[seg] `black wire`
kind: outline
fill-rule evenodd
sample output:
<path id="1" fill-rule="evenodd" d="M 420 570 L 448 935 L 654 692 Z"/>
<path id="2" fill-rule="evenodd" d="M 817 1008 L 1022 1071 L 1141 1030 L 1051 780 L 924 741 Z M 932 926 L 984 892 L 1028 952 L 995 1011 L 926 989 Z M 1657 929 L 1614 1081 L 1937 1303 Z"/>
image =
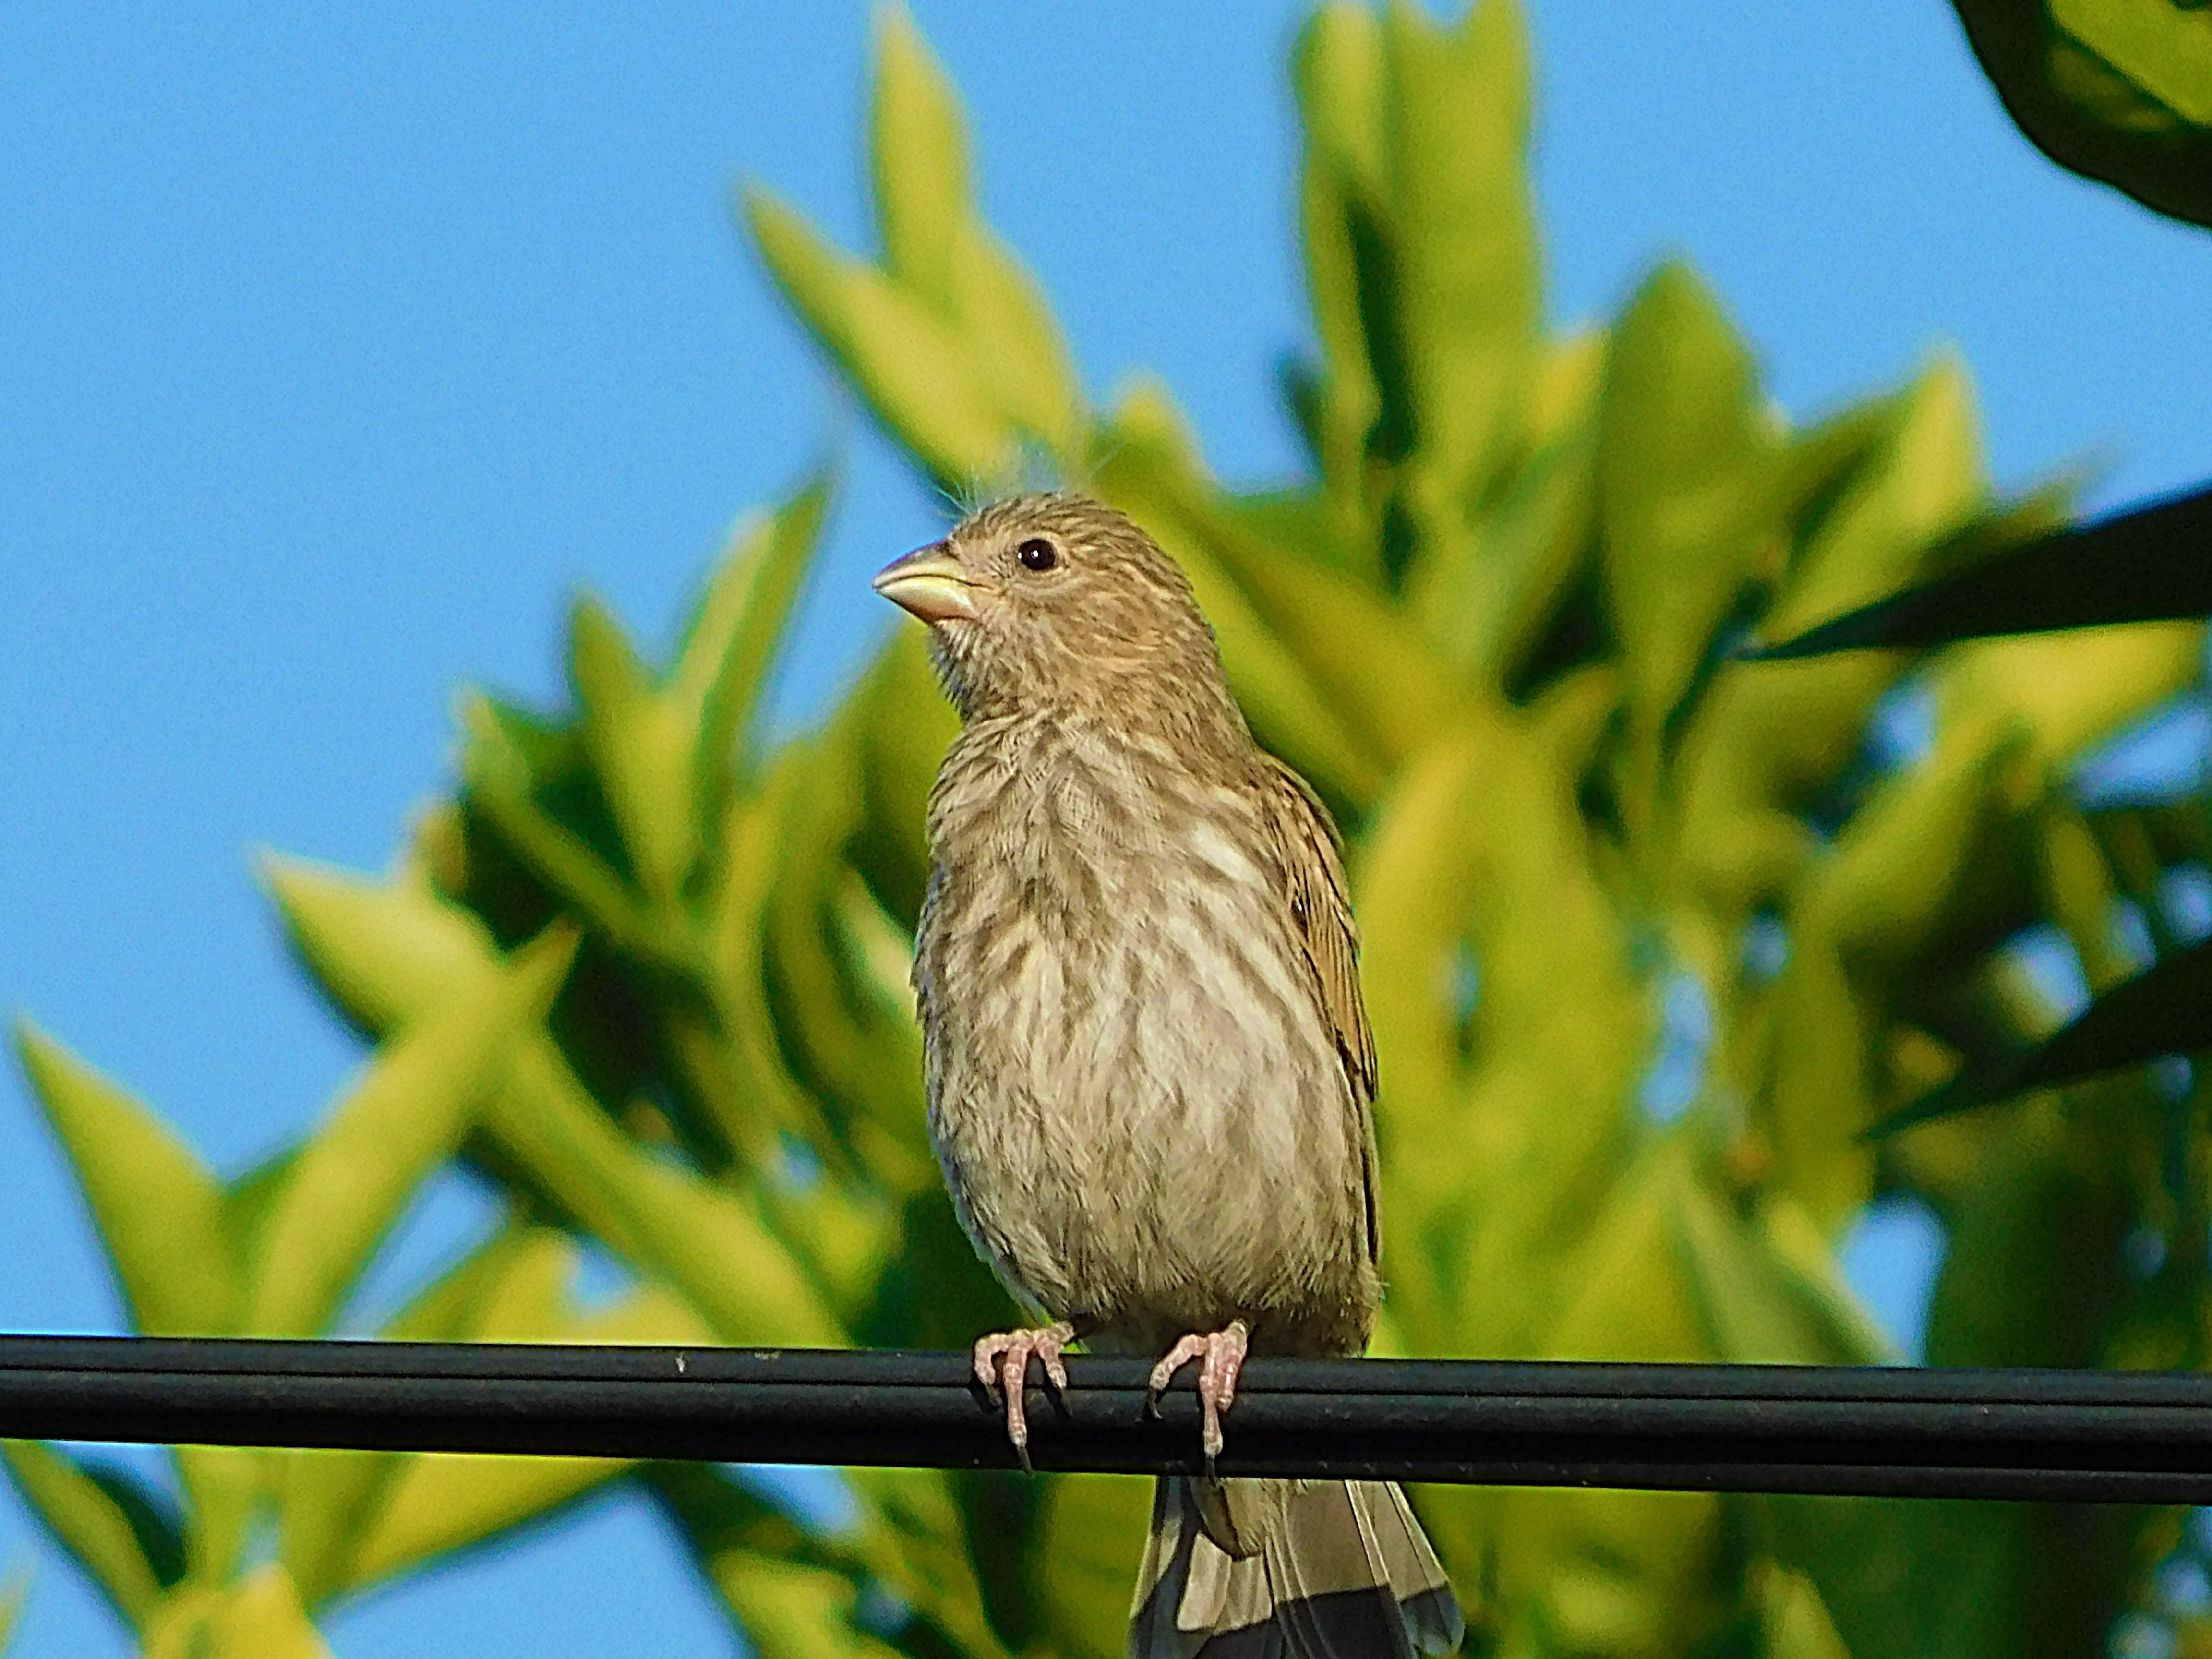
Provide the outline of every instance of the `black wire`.
<path id="1" fill-rule="evenodd" d="M 1247 1365 L 1231 1416 L 1220 1473 L 1664 1489 L 2174 1503 L 2212 1503 L 2212 1377 L 2189 1373 L 1338 1360 L 1259 1358 Z M 0 1437 L 161 1443 L 574 1455 L 779 1463 L 1012 1468 L 1001 1416 L 957 1353 L 0 1336 Z M 1140 1358 L 1072 1358 L 1066 1397 L 1029 1390 L 1032 1461 L 1039 1469 L 1186 1472 L 1200 1468 L 1198 1405 L 1187 1373 L 1149 1418 Z"/>

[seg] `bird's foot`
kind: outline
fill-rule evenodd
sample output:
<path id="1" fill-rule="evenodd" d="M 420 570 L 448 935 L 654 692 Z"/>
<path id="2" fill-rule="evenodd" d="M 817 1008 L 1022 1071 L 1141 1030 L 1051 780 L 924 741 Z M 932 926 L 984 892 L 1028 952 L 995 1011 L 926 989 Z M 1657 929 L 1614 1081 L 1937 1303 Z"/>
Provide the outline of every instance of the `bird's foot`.
<path id="1" fill-rule="evenodd" d="M 1033 1355 L 1042 1362 L 1049 1387 L 1063 1395 L 1069 1385 L 1062 1355 L 1063 1349 L 1077 1334 L 1074 1325 L 1064 1321 L 1042 1328 L 991 1334 L 977 1339 L 973 1350 L 973 1370 L 988 1394 L 994 1397 L 1003 1395 L 1006 1431 L 1024 1471 L 1032 1471 L 1028 1451 L 1029 1431 L 1025 1416 L 1024 1395 L 1029 1362 Z"/>
<path id="2" fill-rule="evenodd" d="M 1203 1417 L 1202 1442 L 1209 1477 L 1224 1443 L 1221 1420 L 1233 1402 L 1237 1380 L 1248 1351 L 1249 1327 L 1239 1318 L 1218 1332 L 1183 1335 L 1153 1368 L 1148 1384 L 1148 1401 L 1156 1412 L 1158 1400 L 1180 1367 L 1196 1358 L 1200 1364 L 1197 1384 Z"/>

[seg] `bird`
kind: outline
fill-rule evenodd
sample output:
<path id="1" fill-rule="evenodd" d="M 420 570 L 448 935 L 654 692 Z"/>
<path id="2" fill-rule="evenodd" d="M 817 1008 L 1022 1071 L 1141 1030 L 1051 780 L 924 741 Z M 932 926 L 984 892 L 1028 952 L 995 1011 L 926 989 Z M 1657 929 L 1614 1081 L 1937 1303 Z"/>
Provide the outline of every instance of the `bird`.
<path id="1" fill-rule="evenodd" d="M 1064 1395 L 1066 1347 L 1158 1356 L 1150 1397 L 1195 1362 L 1206 1474 L 1159 1477 L 1128 1626 L 1132 1659 L 1371 1659 L 1455 1650 L 1463 1620 L 1445 1573 L 1401 1491 L 1389 1482 L 1215 1477 L 1238 1376 L 1248 1354 L 1340 1356 L 1364 1352 L 1380 1297 L 1374 1050 L 1357 975 L 1358 940 L 1334 822 L 1311 787 L 1253 738 L 1185 572 L 1137 522 L 1087 495 L 1054 490 L 997 500 L 878 574 L 873 589 L 925 623 L 939 682 L 961 720 L 927 807 L 930 868 L 913 959 L 932 1140 L 965 1232 L 1036 1325 L 980 1337 L 971 1358 L 1024 1467 L 1030 1462 L 1023 1393 L 1031 1358 Z"/>

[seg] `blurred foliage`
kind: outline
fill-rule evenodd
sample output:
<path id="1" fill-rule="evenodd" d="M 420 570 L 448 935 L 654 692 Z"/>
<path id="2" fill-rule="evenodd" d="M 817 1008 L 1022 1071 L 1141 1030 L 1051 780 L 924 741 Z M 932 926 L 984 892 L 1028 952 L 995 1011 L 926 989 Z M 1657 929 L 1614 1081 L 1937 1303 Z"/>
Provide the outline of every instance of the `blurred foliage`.
<path id="1" fill-rule="evenodd" d="M 1853 1364 L 1891 1358 L 1840 1280 L 1833 1249 L 1874 1198 L 1926 1204 L 1950 1240 L 1927 1336 L 1937 1364 L 2197 1365 L 2207 1328 L 2205 1158 L 2195 1081 L 2129 1074 L 1869 1145 L 1861 1132 L 1951 1073 L 2058 1023 L 2035 968 L 2061 959 L 2100 988 L 2172 943 L 2212 848 L 2203 799 L 2085 805 L 2071 782 L 2079 756 L 2202 681 L 2202 629 L 2176 623 L 1754 667 L 1732 657 L 1752 630 L 1780 638 L 2062 515 L 2057 501 L 1992 499 L 1964 369 L 1950 358 L 1807 429 L 1783 417 L 1718 299 L 1685 266 L 1662 264 L 1601 328 L 1548 331 L 1528 177 L 1528 45 L 1510 0 L 1485 0 L 1461 21 L 1330 3 L 1302 32 L 1291 65 L 1305 137 L 1298 199 L 1318 353 L 1280 370 L 1311 476 L 1257 491 L 1218 483 L 1165 388 L 1143 380 L 1094 405 L 1036 284 L 976 212 L 957 100 L 904 16 L 883 16 L 871 119 L 879 252 L 854 258 L 763 191 L 744 211 L 773 276 L 830 362 L 929 480 L 970 494 L 1046 465 L 1134 514 L 1188 568 L 1257 735 L 1310 776 L 1345 823 L 1382 1076 L 1387 1353 Z M 953 723 L 906 623 L 818 728 L 771 746 L 758 708 L 828 504 L 821 479 L 735 536 L 664 665 L 586 598 L 569 626 L 570 707 L 545 714 L 485 695 L 464 700 L 459 784 L 383 878 L 280 862 L 268 879 L 301 962 L 379 1055 L 360 1096 L 270 1169 L 220 1187 L 140 1107 L 36 1036 L 25 1057 L 145 1329 L 321 1330 L 411 1187 L 448 1156 L 508 1196 L 509 1227 L 395 1320 L 391 1333 L 958 1347 L 1016 1316 L 959 1232 L 928 1150 L 907 963 L 926 868 L 922 806 Z M 2171 1511 L 1440 1487 L 1416 1496 L 1468 1610 L 1473 1649 L 1515 1656 L 2010 1656 L 2087 1652 L 2141 1609 L 2181 1534 Z M 727 1470 L 655 1465 L 620 1472 L 658 1500 L 750 1647 L 766 1657 L 1116 1655 L 1150 1499 L 1143 1480 L 854 1470 L 842 1515 L 824 1522 Z M 335 1597 L 560 1502 L 616 1469 L 420 1458 L 188 1454 L 177 1502 L 47 1449 L 20 1449 L 12 1468 L 55 1532 L 157 1651 L 188 1619 L 242 1655 Z M 596 1327 L 561 1299 L 561 1275 L 586 1239 L 625 1263 L 639 1288 Z M 273 1512 L 278 1559 L 241 1574 L 240 1541 Z"/>
<path id="2" fill-rule="evenodd" d="M 29 1587 L 29 1576 L 27 1571 L 19 1571 L 11 1574 L 4 1584 L 0 1584 L 0 1654 L 4 1654 L 10 1646 Z"/>
<path id="3" fill-rule="evenodd" d="M 1990 549 L 1970 529 L 1946 555 L 1948 573 L 1829 619 L 1792 638 L 1747 649 L 1740 654 L 1758 660 L 1784 660 L 1847 650 L 1899 646 L 1923 647 L 1976 638 L 2160 620 L 2202 619 L 2212 611 L 2212 486 L 2136 507 L 2093 523 L 2046 530 L 2011 544 Z"/>
<path id="4" fill-rule="evenodd" d="M 2130 510 L 2094 525 L 2054 530 L 1815 626 L 1792 638 L 1741 653 L 1753 659 L 1777 661 L 1871 647 L 1945 644 L 1960 640 L 2204 616 L 2212 611 L 2212 488 Z M 1988 1054 L 1875 1126 L 1880 1134 L 1990 1103 L 2025 1089 L 2063 1084 L 2164 1056 L 2212 1051 L 2212 939 L 2178 947 L 2171 940 L 2151 967 L 2106 991 L 2065 1027 L 2042 1040 Z"/>
<path id="5" fill-rule="evenodd" d="M 311 1336 L 332 1331 L 378 1248 L 428 1178 L 461 1146 L 513 1048 L 539 1030 L 574 953 L 578 932 L 564 921 L 502 958 L 471 965 L 425 1018 L 383 1042 L 358 1083 L 313 1132 L 237 1180 L 221 1183 L 146 1107 L 35 1029 L 20 1028 L 16 1043 L 33 1091 L 71 1164 L 134 1328 L 150 1334 Z M 309 1617 L 319 1606 L 465 1547 L 599 1485 L 620 1466 L 580 1461 L 177 1448 L 161 1480 L 133 1466 L 37 1442 L 9 1442 L 0 1450 L 18 1492 L 153 1654 L 220 1658 L 325 1652 Z M 649 1285 L 589 1312 L 569 1292 L 580 1251 L 575 1238 L 516 1205 L 502 1227 L 404 1304 L 378 1334 L 413 1340 L 704 1340 L 701 1322 L 666 1291 Z"/>
<path id="6" fill-rule="evenodd" d="M 2212 225 L 2212 12 L 2202 0 L 1953 0 L 1973 50 L 2015 123 L 2039 148 L 2064 167 L 2118 188 L 2162 214 L 2201 225 Z"/>

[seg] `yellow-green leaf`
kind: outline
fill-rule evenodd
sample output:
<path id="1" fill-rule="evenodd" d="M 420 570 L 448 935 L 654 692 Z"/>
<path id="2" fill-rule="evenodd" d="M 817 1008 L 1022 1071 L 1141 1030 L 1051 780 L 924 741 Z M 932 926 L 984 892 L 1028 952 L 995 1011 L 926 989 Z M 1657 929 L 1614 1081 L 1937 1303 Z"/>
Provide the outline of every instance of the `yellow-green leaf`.
<path id="1" fill-rule="evenodd" d="M 407 1029 L 374 1062 L 363 1081 L 303 1150 L 258 1240 L 246 1328 L 257 1335 L 309 1336 L 324 1331 L 373 1251 L 422 1179 L 459 1146 L 477 1106 L 522 1034 L 542 1019 L 567 974 L 576 945 L 574 929 L 558 925 L 517 954 L 506 972 L 477 978 L 429 1018 Z"/>
<path id="2" fill-rule="evenodd" d="M 1391 253 L 1399 338 L 1393 350 L 1405 380 L 1422 481 L 1438 514 L 1461 514 L 1500 463 L 1526 377 L 1538 309 L 1536 252 L 1524 162 L 1529 100 L 1527 25 L 1516 0 L 1478 0 L 1455 27 L 1440 24 L 1407 0 L 1398 0 L 1384 11 L 1382 33 L 1389 88 L 1386 121 L 1392 194 Z"/>
<path id="3" fill-rule="evenodd" d="M 1596 482 L 1607 596 L 1622 649 L 1632 728 L 1656 778 L 1656 756 L 1650 751 L 1707 653 L 1717 628 L 1761 564 L 1778 562 L 1771 474 L 1778 433 L 1760 398 L 1754 363 L 1712 295 L 1686 266 L 1669 262 L 1646 281 L 1615 328 L 1599 410 Z"/>
<path id="4" fill-rule="evenodd" d="M 1366 442 L 1381 407 L 1361 289 L 1361 244 L 1373 242 L 1387 194 L 1383 152 L 1383 66 L 1381 29 L 1374 11 L 1364 6 L 1330 3 L 1317 9 L 1301 32 L 1292 58 L 1292 76 L 1306 137 L 1301 184 L 1301 219 L 1310 297 L 1324 365 L 1309 416 L 1311 439 L 1328 489 L 1348 526 L 1363 526 Z"/>
<path id="5" fill-rule="evenodd" d="M 1032 1589 L 1052 1649 L 1073 1659 L 1121 1659 L 1132 1592 L 1150 1519 L 1154 1481 L 1146 1476 L 1090 1474 L 1052 1477 L 1042 1498 L 1042 1510 L 1030 1554 L 1036 1565 Z"/>
<path id="6" fill-rule="evenodd" d="M 742 1624 L 751 1649 L 763 1659 L 895 1659 L 898 1651 L 866 1632 L 854 1621 L 860 1588 L 844 1573 L 733 1549 L 718 1555 L 710 1567 L 714 1583 Z"/>
<path id="7" fill-rule="evenodd" d="M 1033 279 L 996 238 L 975 210 L 965 137 L 953 89 L 902 8 L 882 13 L 872 128 L 874 182 L 889 274 L 957 329 L 966 354 L 1006 418 L 1022 433 L 1043 440 L 1064 459 L 1081 449 L 1082 398 L 1066 348 Z"/>
<path id="8" fill-rule="evenodd" d="M 148 1334 L 198 1335 L 226 1334 L 237 1314 L 236 1270 L 221 1224 L 222 1190 L 191 1149 L 144 1105 L 27 1023 L 19 1021 L 15 1033 L 17 1052 L 34 1095 L 68 1155 L 134 1324 Z"/>
<path id="9" fill-rule="evenodd" d="M 846 1335 L 816 1285 L 751 1204 L 652 1155 L 623 1136 L 590 1100 L 547 1039 L 526 1042 L 510 1060 L 506 1080 L 489 1109 L 484 1125 L 509 1158 L 579 1223 L 647 1275 L 675 1289 L 732 1346 L 843 1346 Z"/>
<path id="10" fill-rule="evenodd" d="M 573 1500 L 631 1467 L 623 1460 L 565 1457 L 453 1456 L 404 1459 L 372 1525 L 362 1530 L 348 1560 L 347 1589 L 379 1582 L 443 1554 L 469 1547 Z M 571 1243 L 539 1232 L 529 1239 L 526 1251 L 464 1340 L 478 1341 L 644 1344 L 705 1346 L 716 1340 L 702 1320 L 665 1288 L 652 1285 L 634 1291 L 612 1307 L 591 1313 L 574 1308 L 566 1291 L 577 1254 Z"/>
<path id="11" fill-rule="evenodd" d="M 700 599 L 667 680 L 667 694 L 682 710 L 696 740 L 692 765 L 700 792 L 694 808 L 705 826 L 768 688 L 771 666 L 819 538 L 832 491 L 829 476 L 817 474 L 767 519 L 750 522 L 733 536 Z"/>
<path id="12" fill-rule="evenodd" d="M 665 696 L 617 623 L 598 601 L 587 595 L 577 600 L 571 617 L 570 674 L 582 711 L 581 734 L 636 880 L 655 907 L 671 912 L 697 854 L 701 827 L 697 820 L 696 732 L 684 707 Z"/>
<path id="13" fill-rule="evenodd" d="M 10 1644 L 27 1598 L 30 1584 L 30 1570 L 25 1566 L 12 1572 L 4 1584 L 0 1584 L 0 1655 L 4 1655 Z"/>
<path id="14" fill-rule="evenodd" d="M 1903 666 L 1881 653 L 1785 664 L 1724 666 L 1690 719 L 1674 761 L 1680 818 L 1674 838 L 1692 890 L 1731 922 L 1780 902 L 1816 849 L 1797 813 L 1839 775 L 1857 749 L 1870 711 Z M 1966 379 L 1954 361 L 1941 359 L 1902 399 L 1882 441 L 1850 475 L 1831 509 L 1820 515 L 1784 572 L 1775 607 L 1760 626 L 1776 637 L 1891 589 L 1919 570 L 1929 550 L 1970 518 L 1984 498 L 1978 434 Z"/>
<path id="15" fill-rule="evenodd" d="M 270 1562 L 225 1591 L 195 1584 L 165 1607 L 148 1632 L 143 1659 L 331 1659 L 329 1650 L 303 1609 L 295 1589 L 280 1565 Z"/>
<path id="16" fill-rule="evenodd" d="M 0 1441 L 0 1457 L 18 1492 L 52 1536 L 86 1571 L 109 1601 L 133 1627 L 143 1630 L 161 1604 L 165 1589 L 123 1506 L 64 1452 L 40 1441 Z"/>
<path id="17" fill-rule="evenodd" d="M 1768 1659 L 1852 1659 L 1815 1584 L 1809 1577 L 1769 1561 L 1763 1564 L 1755 1581 L 1762 1634 Z"/>
<path id="18" fill-rule="evenodd" d="M 418 868 L 404 868 L 388 882 L 372 882 L 315 862 L 270 855 L 262 862 L 261 874 L 283 916 L 289 941 L 320 986 L 350 1017 L 372 1032 L 380 1033 L 422 1015 L 477 967 L 493 948 L 489 931 L 477 917 L 432 889 Z"/>
<path id="19" fill-rule="evenodd" d="M 1006 480 L 1014 474 L 1017 434 L 994 389 L 982 380 L 963 338 L 915 296 L 866 264 L 836 253 L 793 210 L 758 189 L 748 191 L 744 204 L 748 226 L 774 280 L 796 313 L 852 380 L 883 425 L 912 450 L 939 484 L 962 492 Z"/>

